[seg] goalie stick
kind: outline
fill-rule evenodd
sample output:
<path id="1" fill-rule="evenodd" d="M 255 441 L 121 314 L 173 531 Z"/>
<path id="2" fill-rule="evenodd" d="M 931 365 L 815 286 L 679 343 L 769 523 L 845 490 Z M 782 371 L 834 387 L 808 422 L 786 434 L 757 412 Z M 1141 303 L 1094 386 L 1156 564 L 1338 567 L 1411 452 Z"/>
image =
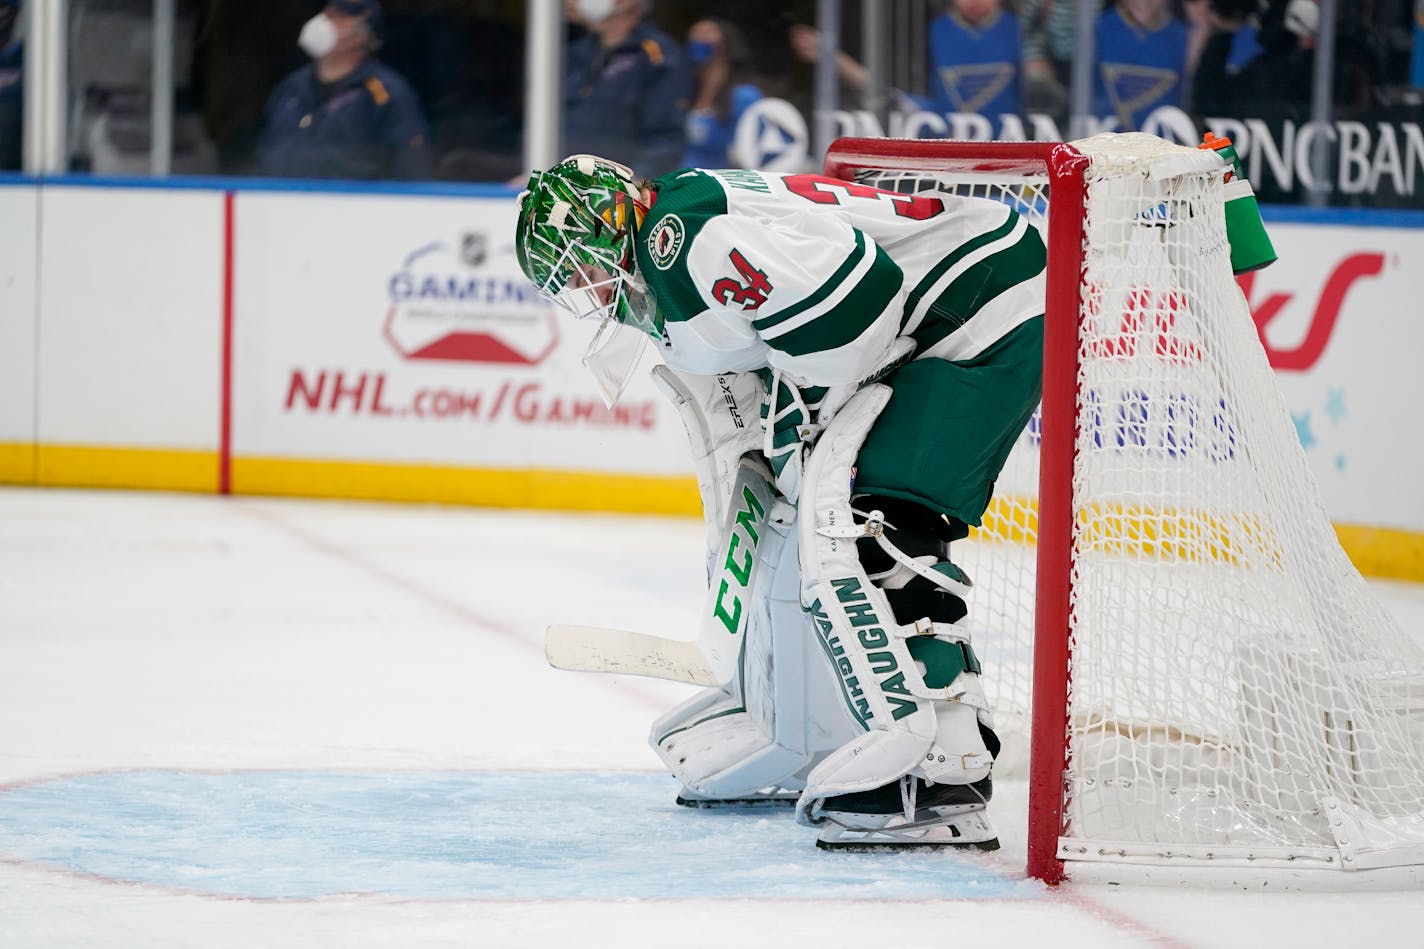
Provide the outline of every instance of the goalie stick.
<path id="1" fill-rule="evenodd" d="M 702 686 L 718 685 L 718 680 L 697 642 L 676 640 L 624 630 L 577 625 L 555 624 L 547 627 L 545 639 L 546 655 L 550 665 L 563 670 L 611 673 L 642 676 Z"/>

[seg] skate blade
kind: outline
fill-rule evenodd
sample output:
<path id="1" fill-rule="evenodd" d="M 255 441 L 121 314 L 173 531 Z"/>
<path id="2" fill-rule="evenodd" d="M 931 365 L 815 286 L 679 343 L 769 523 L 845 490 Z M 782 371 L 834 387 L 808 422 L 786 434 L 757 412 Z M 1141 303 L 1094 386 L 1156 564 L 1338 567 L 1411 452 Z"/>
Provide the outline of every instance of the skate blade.
<path id="1" fill-rule="evenodd" d="M 843 840 L 829 841 L 817 839 L 816 844 L 818 849 L 835 852 L 883 853 L 894 852 L 921 851 L 946 851 L 951 850 L 992 852 L 1001 848 L 997 837 L 986 840 L 978 841 L 922 841 L 906 840 L 897 842 L 869 840 Z"/>
<path id="2" fill-rule="evenodd" d="M 908 823 L 902 816 L 892 816 L 881 826 L 855 826 L 847 822 L 848 815 L 839 820 L 829 814 L 830 822 L 818 837 L 817 845 L 819 849 L 870 852 L 918 850 L 966 850 L 995 851 L 1000 846 L 996 830 L 985 814 L 984 804 L 947 806 L 921 812 L 922 820 Z"/>

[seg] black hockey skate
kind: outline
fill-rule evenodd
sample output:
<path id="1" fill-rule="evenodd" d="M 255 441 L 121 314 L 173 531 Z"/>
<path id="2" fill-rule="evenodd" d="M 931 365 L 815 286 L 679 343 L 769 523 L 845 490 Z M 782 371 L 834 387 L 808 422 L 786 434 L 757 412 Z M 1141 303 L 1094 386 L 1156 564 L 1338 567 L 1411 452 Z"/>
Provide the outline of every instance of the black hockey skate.
<path id="1" fill-rule="evenodd" d="M 990 776 L 968 785 L 931 784 L 908 776 L 876 789 L 827 798 L 817 803 L 812 812 L 814 819 L 827 825 L 816 842 L 819 849 L 868 852 L 872 851 L 964 849 L 991 851 L 1000 849 L 996 830 L 987 817 L 986 806 L 993 792 Z"/>

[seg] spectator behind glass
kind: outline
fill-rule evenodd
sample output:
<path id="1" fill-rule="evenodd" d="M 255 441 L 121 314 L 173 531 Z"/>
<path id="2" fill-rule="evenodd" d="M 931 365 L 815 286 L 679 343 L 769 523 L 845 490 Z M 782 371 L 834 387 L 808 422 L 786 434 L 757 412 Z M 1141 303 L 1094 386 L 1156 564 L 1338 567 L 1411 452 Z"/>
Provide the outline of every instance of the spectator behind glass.
<path id="1" fill-rule="evenodd" d="M 431 176 L 431 155 L 426 125 L 414 92 L 404 79 L 371 55 L 379 45 L 383 22 L 382 8 L 376 0 L 333 0 L 303 27 L 297 43 L 314 61 L 283 79 L 268 101 L 259 148 L 259 172 L 264 175 L 286 177 L 360 179 L 423 179 Z"/>
<path id="2" fill-rule="evenodd" d="M 23 124 L 23 100 L 22 85 L 23 71 L 22 42 L 16 35 L 16 23 L 18 16 L 18 0 L 0 0 L 0 171 L 19 169 L 21 162 L 21 139 Z"/>
<path id="3" fill-rule="evenodd" d="M 731 152 L 739 120 L 749 106 L 763 97 L 762 89 L 750 79 L 750 54 L 745 40 L 739 29 L 728 21 L 717 19 L 705 19 L 694 23 L 688 34 L 687 55 L 694 71 L 697 88 L 686 126 L 687 148 L 682 160 L 682 166 L 708 168 L 736 167 L 740 163 L 733 158 Z"/>
<path id="4" fill-rule="evenodd" d="M 587 32 L 570 42 L 567 51 L 563 124 L 564 152 L 599 155 L 630 166 L 641 175 L 655 177 L 677 169 L 684 153 L 686 120 L 692 94 L 692 75 L 686 58 L 679 46 L 646 19 L 652 0 L 566 0 L 566 17 Z"/>
<path id="5" fill-rule="evenodd" d="M 1414 15 L 1413 45 L 1410 83 L 1416 87 L 1424 87 L 1424 0 L 1416 0 Z"/>
<path id="6" fill-rule="evenodd" d="M 894 106 L 901 111 L 927 111 L 943 113 L 977 113 L 992 119 L 998 132 L 1000 115 L 1020 113 L 1019 78 L 1022 54 L 1018 19 L 1005 9 L 1004 0 L 949 0 L 944 13 L 931 20 L 928 30 L 929 57 L 932 68 L 931 95 L 919 95 L 896 89 L 889 90 Z M 869 87 L 869 73 L 865 66 L 841 50 L 837 57 L 837 73 L 843 85 L 862 97 Z M 789 34 L 793 51 L 806 62 L 815 63 L 821 55 L 820 31 L 805 25 L 794 25 Z"/>
<path id="7" fill-rule="evenodd" d="M 1195 56 L 1192 83 L 1192 105 L 1195 112 L 1210 116 L 1227 116 L 1234 107 L 1234 87 L 1240 80 L 1241 74 L 1262 51 L 1259 35 L 1259 25 L 1255 16 L 1258 6 L 1257 0 L 1188 0 L 1187 13 L 1200 28 L 1193 33 L 1192 41 L 1201 45 Z"/>
<path id="8" fill-rule="evenodd" d="M 1098 22 L 1097 33 L 1095 83 L 1095 112 L 1101 117 L 1116 116 L 1119 130 L 1139 130 L 1148 114 L 1162 106 L 1181 106 L 1187 70 L 1188 27 L 1169 9 L 1169 0 L 1120 0 L 1116 7 L 1103 13 Z"/>
<path id="9" fill-rule="evenodd" d="M 1213 97 L 1198 103 L 1199 110 L 1225 116 L 1304 119 L 1309 115 L 1314 79 L 1314 57 L 1320 12 L 1315 0 L 1268 0 L 1260 9 L 1257 36 L 1260 52 L 1236 72 L 1229 72 L 1226 64 L 1203 55 L 1194 86 L 1213 90 Z M 1385 60 L 1368 10 L 1365 15 L 1338 16 L 1336 24 L 1333 100 L 1336 107 L 1363 111 L 1371 107 L 1373 88 L 1383 81 Z"/>
<path id="10" fill-rule="evenodd" d="M 1049 114 L 1062 124 L 1068 119 L 1072 63 L 1075 55 L 1077 0 L 1020 0 L 1016 8 L 1022 25 L 1023 73 L 1023 104 L 1027 112 Z M 1095 17 L 1103 5 L 1102 0 L 1092 0 Z"/>
<path id="11" fill-rule="evenodd" d="M 933 71 L 932 87 L 935 111 L 943 112 L 978 113 L 993 120 L 997 131 L 1001 115 L 1019 115 L 1021 44 L 1019 20 L 1004 8 L 1004 0 L 950 0 L 946 12 L 931 21 L 929 29 L 930 60 Z"/>

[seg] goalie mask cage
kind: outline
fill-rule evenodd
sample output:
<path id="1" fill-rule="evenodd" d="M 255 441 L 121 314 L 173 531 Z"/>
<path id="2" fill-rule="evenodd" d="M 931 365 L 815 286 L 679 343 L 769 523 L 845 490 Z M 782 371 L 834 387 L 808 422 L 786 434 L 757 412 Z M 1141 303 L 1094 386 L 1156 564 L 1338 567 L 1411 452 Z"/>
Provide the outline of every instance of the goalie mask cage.
<path id="1" fill-rule="evenodd" d="M 1424 654 L 1383 609 L 1340 547 L 1231 268 L 1225 230 L 1222 162 L 1212 153 L 1129 132 L 1069 144 L 841 139 L 828 152 L 826 174 L 902 192 L 933 188 L 1005 201 L 1039 227 L 1048 247 L 1043 404 L 1011 454 L 982 527 L 952 553 L 976 581 L 968 619 L 1005 746 L 1000 769 L 1028 754 L 1028 873 L 1055 883 L 1068 860 L 1084 879 L 1122 874 L 1122 863 L 1147 865 L 1127 878 L 1212 881 L 1217 874 L 1197 868 L 1290 870 L 1289 879 L 1330 883 L 1346 877 L 1303 871 L 1397 868 L 1413 883 L 1424 860 Z"/>

